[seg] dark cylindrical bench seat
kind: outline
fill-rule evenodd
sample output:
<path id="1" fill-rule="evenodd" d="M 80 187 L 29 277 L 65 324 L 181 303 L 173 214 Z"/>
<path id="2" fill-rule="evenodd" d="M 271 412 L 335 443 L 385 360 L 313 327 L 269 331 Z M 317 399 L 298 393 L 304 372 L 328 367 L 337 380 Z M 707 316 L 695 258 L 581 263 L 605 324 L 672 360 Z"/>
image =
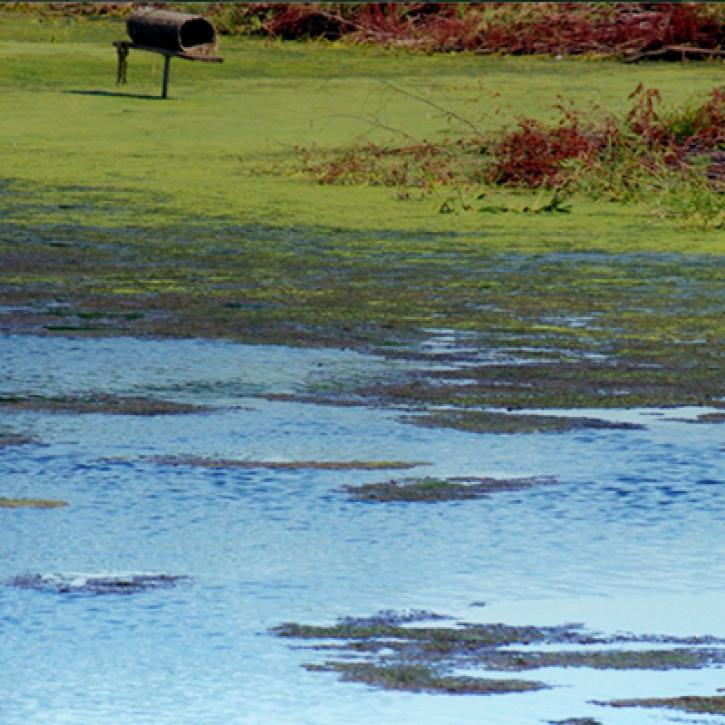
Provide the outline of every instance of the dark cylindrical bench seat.
<path id="1" fill-rule="evenodd" d="M 216 31 L 211 23 L 203 17 L 190 14 L 152 8 L 140 8 L 127 20 L 127 30 L 132 41 L 137 45 L 193 55 L 207 55 L 213 53 L 217 47 Z"/>

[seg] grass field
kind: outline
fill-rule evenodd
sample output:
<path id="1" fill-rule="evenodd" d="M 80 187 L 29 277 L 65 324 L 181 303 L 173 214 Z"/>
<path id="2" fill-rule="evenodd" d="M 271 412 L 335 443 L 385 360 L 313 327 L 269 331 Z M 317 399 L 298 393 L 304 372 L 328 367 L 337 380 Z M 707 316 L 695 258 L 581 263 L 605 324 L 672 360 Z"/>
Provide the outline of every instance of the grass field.
<path id="1" fill-rule="evenodd" d="M 504 366 L 500 374 L 515 376 L 506 395 L 492 394 L 491 369 L 469 368 L 466 400 L 462 400 L 460 380 L 436 386 L 436 397 L 465 404 L 615 405 L 713 402 L 719 395 L 717 347 L 723 333 L 719 304 L 725 236 L 720 230 L 689 228 L 643 204 L 625 205 L 574 197 L 571 214 L 521 214 L 437 213 L 448 190 L 400 201 L 393 189 L 371 186 L 321 186 L 297 169 L 295 147 L 338 149 L 363 141 L 435 138 L 459 130 L 444 108 L 491 132 L 524 115 L 551 120 L 558 95 L 620 115 L 630 105 L 627 96 L 639 83 L 660 89 L 666 105 L 703 99 L 722 79 L 722 63 L 698 62 L 627 65 L 605 60 L 428 55 L 323 43 L 286 43 L 244 39 L 223 41 L 224 65 L 172 61 L 170 100 L 160 101 L 161 56 L 131 52 L 128 86 L 115 87 L 116 60 L 111 41 L 125 37 L 124 25 L 115 21 L 0 14 L 1 167 L 0 188 L 2 279 L 0 302 L 12 308 L 0 320 L 3 330 L 66 334 L 141 334 L 224 337 L 243 340 L 351 346 L 413 356 L 431 327 L 472 334 L 481 349 L 536 350 L 542 362 L 523 373 Z M 402 400 L 432 396 L 405 386 L 392 393 Z M 536 194 L 507 192 L 508 197 L 533 199 Z"/>

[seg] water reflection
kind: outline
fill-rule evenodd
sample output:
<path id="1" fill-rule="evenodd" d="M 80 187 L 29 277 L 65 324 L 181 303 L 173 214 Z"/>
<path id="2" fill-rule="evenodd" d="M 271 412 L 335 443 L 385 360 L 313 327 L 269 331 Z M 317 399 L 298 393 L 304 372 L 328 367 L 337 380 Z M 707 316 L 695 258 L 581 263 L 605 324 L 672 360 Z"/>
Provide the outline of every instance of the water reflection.
<path id="1" fill-rule="evenodd" d="M 661 722 L 661 715 L 641 711 L 603 712 L 588 700 L 715 690 L 717 671 L 625 674 L 564 670 L 546 674 L 559 688 L 539 693 L 478 699 L 383 693 L 298 667 L 313 657 L 263 633 L 281 621 L 330 622 L 343 615 L 419 607 L 475 619 L 540 624 L 577 620 L 602 630 L 725 635 L 721 617 L 725 571 L 725 512 L 718 426 L 674 421 L 695 411 L 608 413 L 647 424 L 645 430 L 510 436 L 480 435 L 402 425 L 392 411 L 305 405 L 249 398 L 260 391 L 287 392 L 344 379 L 387 374 L 387 362 L 350 353 L 233 345 L 195 341 L 76 340 L 0 337 L 0 391 L 52 394 L 94 390 L 142 394 L 235 408 L 182 416 L 142 417 L 2 412 L 2 424 L 38 437 L 44 444 L 0 449 L 1 496 L 65 499 L 70 506 L 56 510 L 0 511 L 0 580 L 24 574 L 144 572 L 191 576 L 189 586 L 102 597 L 66 597 L 54 591 L 0 587 L 0 660 L 3 722 L 344 723 L 529 723 L 587 715 L 611 723 Z M 260 460 L 385 460 L 430 462 L 420 475 L 506 477 L 555 474 L 561 484 L 473 501 L 427 505 L 353 503 L 336 488 L 395 477 L 396 472 L 203 468 L 154 464 L 142 457 L 177 455 Z"/>

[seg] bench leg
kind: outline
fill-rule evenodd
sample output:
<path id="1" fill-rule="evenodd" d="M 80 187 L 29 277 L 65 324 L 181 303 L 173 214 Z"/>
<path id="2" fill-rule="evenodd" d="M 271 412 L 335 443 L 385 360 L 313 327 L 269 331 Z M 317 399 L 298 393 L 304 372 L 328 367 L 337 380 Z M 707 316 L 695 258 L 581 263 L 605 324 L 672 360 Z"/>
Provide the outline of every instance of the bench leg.
<path id="1" fill-rule="evenodd" d="M 119 44 L 117 46 L 117 57 L 118 61 L 117 70 L 117 85 L 124 85 L 127 81 L 127 61 L 129 50 L 126 45 Z"/>
<path id="2" fill-rule="evenodd" d="M 161 97 L 165 100 L 168 96 L 168 87 L 169 73 L 170 63 L 171 57 L 165 54 L 164 59 L 163 79 L 162 84 L 162 92 Z"/>

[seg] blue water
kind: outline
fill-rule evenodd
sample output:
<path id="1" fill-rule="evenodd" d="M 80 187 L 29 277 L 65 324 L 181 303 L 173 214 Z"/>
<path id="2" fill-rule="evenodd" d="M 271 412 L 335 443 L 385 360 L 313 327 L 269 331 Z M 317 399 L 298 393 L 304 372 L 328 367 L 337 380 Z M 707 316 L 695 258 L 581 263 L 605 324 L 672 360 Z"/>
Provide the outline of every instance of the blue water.
<path id="1" fill-rule="evenodd" d="M 595 699 L 713 693 L 723 682 L 721 669 L 644 673 L 551 669 L 529 674 L 557 686 L 542 692 L 482 698 L 382 692 L 302 669 L 301 663 L 324 660 L 324 654 L 301 650 L 267 634 L 270 627 L 285 621 L 328 623 L 347 615 L 368 615 L 382 609 L 424 608 L 470 620 L 541 624 L 579 621 L 596 631 L 725 636 L 725 527 L 721 427 L 682 422 L 701 410 L 585 412 L 646 423 L 646 430 L 595 430 L 552 435 L 484 435 L 420 428 L 398 422 L 397 411 L 270 402 L 253 396 L 370 380 L 395 373 L 401 365 L 347 351 L 324 351 L 200 341 L 74 340 L 60 338 L 0 337 L 0 394 L 110 392 L 214 405 L 210 413 L 147 417 L 1 412 L 0 426 L 35 436 L 41 444 L 0 449 L 0 496 L 63 499 L 70 506 L 54 510 L 0 510 L 0 581 L 25 573 L 74 575 L 142 572 L 187 575 L 192 581 L 171 588 L 126 595 L 65 595 L 0 586 L 0 723 L 535 723 L 587 714 L 605 723 L 708 722 L 710 717 L 640 710 L 606 710 L 588 702 Z M 343 485 L 417 474 L 451 476 L 557 476 L 561 485 L 498 495 L 486 500 L 437 504 L 359 504 L 335 490 Z M 412 460 L 429 464 L 409 472 L 216 469 L 161 465 L 141 460 L 148 455 L 189 455 L 260 461 Z"/>

